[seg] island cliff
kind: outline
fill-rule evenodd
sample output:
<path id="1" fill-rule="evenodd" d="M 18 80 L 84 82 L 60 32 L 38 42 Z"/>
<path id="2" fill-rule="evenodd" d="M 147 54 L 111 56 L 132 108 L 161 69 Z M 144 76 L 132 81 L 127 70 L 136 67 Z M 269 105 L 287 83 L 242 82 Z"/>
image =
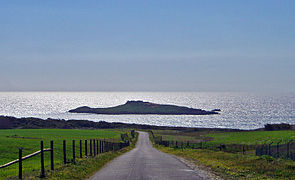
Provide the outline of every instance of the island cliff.
<path id="1" fill-rule="evenodd" d="M 148 102 L 138 101 L 127 101 L 125 104 L 113 107 L 103 108 L 92 108 L 85 106 L 70 110 L 69 112 L 74 113 L 82 113 L 103 114 L 149 114 L 168 115 L 204 115 L 219 114 L 218 112 L 214 111 L 208 111 L 200 109 L 197 109 L 180 106 L 173 105 L 157 104 Z"/>

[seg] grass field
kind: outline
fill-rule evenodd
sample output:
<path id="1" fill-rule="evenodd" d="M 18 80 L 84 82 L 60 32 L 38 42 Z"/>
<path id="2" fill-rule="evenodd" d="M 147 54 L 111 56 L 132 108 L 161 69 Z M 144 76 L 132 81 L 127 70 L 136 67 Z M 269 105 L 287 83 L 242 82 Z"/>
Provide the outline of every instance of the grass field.
<path id="1" fill-rule="evenodd" d="M 273 142 L 275 143 L 281 141 L 283 143 L 287 142 L 291 140 L 295 140 L 295 131 L 288 130 L 276 131 L 253 131 L 231 132 L 213 132 L 197 131 L 185 132 L 173 130 L 155 130 L 154 133 L 157 136 L 162 136 L 163 140 L 186 141 L 194 141 L 196 142 L 205 141 L 209 144 L 246 144 L 260 144 Z"/>
<path id="2" fill-rule="evenodd" d="M 252 153 L 248 153 L 244 155 L 240 153 L 231 153 L 206 149 L 192 149 L 188 148 L 186 149 L 165 147 L 156 145 L 157 148 L 164 152 L 173 154 L 193 161 L 197 164 L 205 165 L 221 176 L 225 179 L 294 179 L 295 175 L 295 162 L 290 160 L 282 159 L 278 159 L 268 156 L 256 156 Z M 295 139 L 295 131 L 288 130 L 276 131 L 253 131 L 231 132 L 223 132 L 185 131 L 184 132 L 180 131 L 159 130 L 153 132 L 157 136 L 162 136 L 163 140 L 186 141 L 206 141 L 206 145 L 231 144 L 246 144 L 250 145 L 257 144 L 261 144 L 273 142 L 275 143 L 281 141 L 284 143 Z"/>
<path id="3" fill-rule="evenodd" d="M 188 131 L 170 130 L 153 130 L 155 136 L 162 136 L 163 138 L 163 140 L 176 141 L 188 141 L 197 142 L 205 140 L 209 140 L 212 139 L 212 138 L 204 136 L 209 133 L 208 132 L 202 131 L 192 131 L 186 132 Z"/>
<path id="4" fill-rule="evenodd" d="M 281 143 L 285 143 L 291 140 L 295 140 L 295 131 L 288 130 L 283 130 L 281 131 L 258 131 L 240 132 L 236 132 L 218 133 L 214 133 L 206 135 L 207 137 L 211 137 L 214 139 L 210 142 L 212 143 L 217 144 L 261 144 L 273 142 L 275 143 L 281 141 L 283 142 Z"/>
<path id="5" fill-rule="evenodd" d="M 224 152 L 220 151 L 216 151 L 200 149 L 178 149 L 160 146 L 155 146 L 159 149 L 164 152 L 172 154 L 183 157 L 192 161 L 198 164 L 208 167 L 220 176 L 226 179 L 262 179 L 294 179 L 295 175 L 295 162 L 290 160 L 277 159 L 267 156 L 262 156 L 244 155 Z"/>
<path id="6" fill-rule="evenodd" d="M 72 156 L 72 140 L 77 140 L 76 145 L 76 153 L 78 154 L 79 140 L 99 138 L 113 139 L 117 141 L 120 140 L 120 134 L 125 132 L 118 130 L 89 130 L 47 129 L 11 129 L 9 130 L 0 130 L 0 163 L 1 165 L 16 159 L 18 159 L 18 148 L 23 148 L 23 156 L 30 154 L 36 151 L 40 150 L 40 141 L 43 140 L 44 142 L 44 148 L 49 148 L 50 140 L 54 140 L 54 155 L 55 165 L 57 168 L 62 165 L 63 160 L 62 151 L 62 140 L 67 140 L 67 157 L 70 159 Z M 25 174 L 29 172 L 36 171 L 40 171 L 40 154 L 34 157 L 23 162 L 23 171 Z M 11 176 L 16 176 L 18 172 L 18 163 L 11 166 L 0 170 L 0 179 Z M 49 159 L 49 152 L 45 152 L 45 168 L 48 169 L 50 164 Z"/>

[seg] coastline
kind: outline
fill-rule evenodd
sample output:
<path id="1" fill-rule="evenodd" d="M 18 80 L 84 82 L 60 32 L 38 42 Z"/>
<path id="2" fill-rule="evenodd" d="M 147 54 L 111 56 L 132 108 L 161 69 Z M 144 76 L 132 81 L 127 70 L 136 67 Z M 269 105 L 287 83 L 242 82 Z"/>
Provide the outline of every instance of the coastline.
<path id="1" fill-rule="evenodd" d="M 227 128 L 206 128 L 190 127 L 168 126 L 162 126 L 142 124 L 129 123 L 115 122 L 109 122 L 101 121 L 97 122 L 86 120 L 75 120 L 53 119 L 50 118 L 46 119 L 36 118 L 34 117 L 18 118 L 10 116 L 0 116 L 0 129 L 41 129 L 45 128 L 66 129 L 98 129 L 121 128 L 145 129 L 150 130 L 148 129 L 168 130 L 180 130 L 203 131 L 215 131 L 226 132 L 249 131 L 255 131 L 264 130 L 264 128 L 259 128 L 252 130 L 237 129 Z"/>

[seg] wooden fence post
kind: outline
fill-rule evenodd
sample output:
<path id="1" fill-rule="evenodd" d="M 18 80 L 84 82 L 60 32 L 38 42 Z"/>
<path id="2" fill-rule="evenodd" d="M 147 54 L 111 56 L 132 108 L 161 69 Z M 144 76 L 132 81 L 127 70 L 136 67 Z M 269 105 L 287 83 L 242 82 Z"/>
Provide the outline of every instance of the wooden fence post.
<path id="1" fill-rule="evenodd" d="M 87 156 L 87 140 L 85 140 L 85 156 Z"/>
<path id="2" fill-rule="evenodd" d="M 54 151 L 53 142 L 51 139 L 50 143 L 50 147 L 51 151 L 50 151 L 51 165 L 51 170 L 54 170 Z"/>
<path id="3" fill-rule="evenodd" d="M 99 148 L 98 150 L 99 143 L 98 145 L 98 140 L 96 140 L 96 151 L 98 155 L 99 153 Z"/>
<path id="4" fill-rule="evenodd" d="M 99 152 L 102 153 L 102 142 L 103 141 L 99 140 L 99 145 L 100 143 L 99 148 Z"/>
<path id="5" fill-rule="evenodd" d="M 279 149 L 279 143 L 281 142 L 277 143 L 276 148 L 277 152 L 277 156 L 278 158 L 280 154 Z"/>
<path id="6" fill-rule="evenodd" d="M 66 140 L 63 140 L 63 154 L 64 164 L 66 164 L 67 163 L 66 158 Z"/>
<path id="7" fill-rule="evenodd" d="M 108 152 L 108 145 L 106 141 L 104 141 L 104 152 Z"/>
<path id="8" fill-rule="evenodd" d="M 72 147 L 73 151 L 72 149 L 73 155 L 73 164 L 75 164 L 75 140 L 72 140 Z"/>
<path id="9" fill-rule="evenodd" d="M 82 140 L 80 140 L 80 158 L 82 158 Z"/>
<path id="10" fill-rule="evenodd" d="M 44 178 L 45 177 L 45 173 L 44 160 L 44 148 L 43 141 L 41 141 L 41 173 L 40 178 Z"/>
<path id="11" fill-rule="evenodd" d="M 96 155 L 96 143 L 94 138 L 93 140 L 93 153 L 95 157 Z"/>
<path id="12" fill-rule="evenodd" d="M 245 154 L 245 145 L 243 145 L 242 150 L 244 156 Z"/>
<path id="13" fill-rule="evenodd" d="M 92 156 L 92 140 L 90 138 L 90 156 Z"/>
<path id="14" fill-rule="evenodd" d="M 22 179 L 22 148 L 19 148 L 19 179 Z"/>

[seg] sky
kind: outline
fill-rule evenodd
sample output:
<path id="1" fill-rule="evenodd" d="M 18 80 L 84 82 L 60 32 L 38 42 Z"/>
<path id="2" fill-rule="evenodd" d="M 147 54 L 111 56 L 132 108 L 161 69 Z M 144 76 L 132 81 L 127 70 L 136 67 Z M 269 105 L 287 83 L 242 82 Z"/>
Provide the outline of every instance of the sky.
<path id="1" fill-rule="evenodd" d="M 87 1 L 68 0 L 32 1 L 9 0 L 0 2 L 0 91 L 205 91 L 272 92 L 295 92 L 295 0 L 212 0 L 208 1 L 198 0 L 127 0 L 121 1 L 105 0 Z"/>

